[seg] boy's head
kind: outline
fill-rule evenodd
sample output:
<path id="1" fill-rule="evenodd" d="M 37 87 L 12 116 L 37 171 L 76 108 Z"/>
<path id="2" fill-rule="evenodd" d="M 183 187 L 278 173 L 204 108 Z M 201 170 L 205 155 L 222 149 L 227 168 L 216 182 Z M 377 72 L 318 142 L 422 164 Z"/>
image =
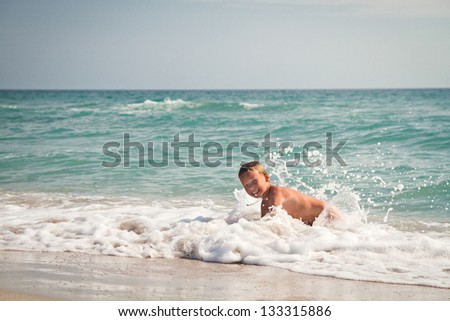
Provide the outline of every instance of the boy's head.
<path id="1" fill-rule="evenodd" d="M 268 177 L 268 174 L 263 165 L 258 161 L 254 161 L 246 163 L 245 163 L 241 165 L 238 176 L 240 177 L 245 173 L 249 171 L 254 171 L 263 175 L 267 175 Z"/>
<path id="2" fill-rule="evenodd" d="M 257 161 L 247 163 L 243 164 L 240 169 L 238 175 L 241 182 L 247 193 L 251 196 L 256 198 L 260 198 L 267 194 L 270 187 L 270 183 L 269 176 L 263 165 Z"/>

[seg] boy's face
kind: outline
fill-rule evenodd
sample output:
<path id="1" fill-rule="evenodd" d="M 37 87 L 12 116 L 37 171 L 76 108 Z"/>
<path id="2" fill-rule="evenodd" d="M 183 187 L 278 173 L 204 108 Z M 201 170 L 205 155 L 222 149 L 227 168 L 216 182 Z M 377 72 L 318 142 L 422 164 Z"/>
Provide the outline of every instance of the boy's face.
<path id="1" fill-rule="evenodd" d="M 268 192 L 270 187 L 269 176 L 260 173 L 255 171 L 248 171 L 244 173 L 239 177 L 241 182 L 241 183 L 248 194 L 253 197 L 258 198 L 262 198 Z"/>

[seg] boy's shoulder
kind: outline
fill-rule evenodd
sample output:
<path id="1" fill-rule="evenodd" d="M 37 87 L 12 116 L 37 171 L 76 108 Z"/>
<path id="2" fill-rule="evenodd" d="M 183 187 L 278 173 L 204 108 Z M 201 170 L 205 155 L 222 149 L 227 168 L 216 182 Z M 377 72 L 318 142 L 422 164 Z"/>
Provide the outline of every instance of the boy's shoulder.
<path id="1" fill-rule="evenodd" d="M 276 185 L 271 185 L 272 192 L 275 194 L 283 193 L 285 191 L 287 187 Z"/>
<path id="2" fill-rule="evenodd" d="M 273 189 L 274 196 L 285 197 L 292 196 L 290 195 L 298 194 L 299 192 L 291 188 L 283 186 L 273 186 L 272 185 Z"/>
<path id="3" fill-rule="evenodd" d="M 273 190 L 277 192 L 290 193 L 299 193 L 299 192 L 291 188 L 285 186 L 273 185 L 271 186 L 275 189 Z"/>
<path id="4" fill-rule="evenodd" d="M 275 198 L 280 199 L 280 198 L 285 199 L 302 199 L 306 196 L 303 193 L 291 188 L 283 186 L 277 186 L 275 190 L 274 189 L 274 194 Z"/>

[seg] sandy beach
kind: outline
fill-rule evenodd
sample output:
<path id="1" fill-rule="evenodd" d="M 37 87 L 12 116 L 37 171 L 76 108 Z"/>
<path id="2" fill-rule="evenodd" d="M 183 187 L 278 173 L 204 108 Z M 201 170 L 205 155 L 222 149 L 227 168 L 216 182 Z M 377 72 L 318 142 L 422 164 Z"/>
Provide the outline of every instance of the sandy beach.
<path id="1" fill-rule="evenodd" d="M 401 285 L 354 281 L 300 274 L 272 267 L 235 264 L 221 264 L 182 259 L 144 259 L 89 255 L 76 253 L 56 252 L 25 252 L 3 251 L 0 255 L 0 272 L 2 276 L 0 283 L 0 300 L 161 300 L 165 301 L 176 300 L 331 300 L 422 300 L 450 300 L 450 290 L 430 287 Z"/>

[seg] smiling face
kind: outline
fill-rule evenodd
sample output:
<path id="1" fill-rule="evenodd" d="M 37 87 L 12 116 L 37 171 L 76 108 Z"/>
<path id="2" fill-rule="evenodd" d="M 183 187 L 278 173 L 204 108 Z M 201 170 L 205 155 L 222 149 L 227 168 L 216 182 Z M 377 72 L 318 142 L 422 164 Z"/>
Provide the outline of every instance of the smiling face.
<path id="1" fill-rule="evenodd" d="M 248 194 L 253 197 L 257 198 L 261 198 L 268 193 L 270 187 L 269 176 L 263 174 L 256 171 L 249 170 L 241 175 L 240 178 L 241 183 Z"/>

